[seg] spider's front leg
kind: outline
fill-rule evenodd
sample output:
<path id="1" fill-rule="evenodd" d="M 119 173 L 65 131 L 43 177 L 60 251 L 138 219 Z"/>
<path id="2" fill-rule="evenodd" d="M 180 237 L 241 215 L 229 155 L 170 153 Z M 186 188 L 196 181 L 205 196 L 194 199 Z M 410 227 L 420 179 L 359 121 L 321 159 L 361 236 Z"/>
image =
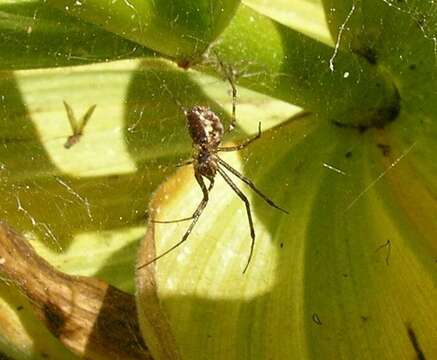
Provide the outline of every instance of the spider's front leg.
<path id="1" fill-rule="evenodd" d="M 240 144 L 234 146 L 226 147 L 219 147 L 217 151 L 219 152 L 223 152 L 238 151 L 243 149 L 253 142 L 261 137 L 261 122 L 259 122 L 258 131 L 257 135 L 256 135 L 253 137 L 246 140 Z"/>

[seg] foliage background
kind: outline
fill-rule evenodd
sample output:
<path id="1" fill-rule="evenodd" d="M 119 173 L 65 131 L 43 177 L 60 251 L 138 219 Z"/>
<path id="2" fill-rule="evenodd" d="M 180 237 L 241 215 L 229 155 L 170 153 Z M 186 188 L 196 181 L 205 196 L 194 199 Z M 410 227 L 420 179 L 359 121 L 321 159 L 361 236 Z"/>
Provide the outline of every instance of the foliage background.
<path id="1" fill-rule="evenodd" d="M 216 45 L 225 61 L 239 71 L 238 129 L 225 140 L 235 142 L 255 132 L 259 120 L 267 131 L 259 142 L 240 155 L 225 157 L 292 213 L 284 218 L 251 196 L 257 231 L 256 255 L 248 275 L 240 275 L 248 253 L 248 232 L 243 206 L 223 184 L 217 184 L 207 211 L 185 247 L 156 264 L 159 306 L 171 330 L 171 342 L 153 340 L 148 344 L 159 359 L 171 348 L 182 358 L 194 358 L 201 353 L 208 358 L 283 358 L 292 355 L 301 358 L 431 358 L 437 351 L 435 338 L 436 224 L 435 106 L 436 82 L 436 5 L 431 1 L 395 3 L 391 1 L 273 1 L 246 1 L 229 24 L 237 2 L 223 2 L 227 10 L 215 28 L 209 22 L 217 13 L 208 9 L 195 22 L 181 21 L 175 31 L 164 31 L 168 23 L 153 16 L 161 12 L 170 16 L 175 9 L 153 13 L 138 2 L 114 2 L 107 8 L 80 7 L 68 2 L 52 2 L 60 11 L 36 1 L 7 1 L 0 4 L 1 77 L 0 90 L 1 162 L 1 218 L 26 235 L 39 254 L 64 273 L 98 277 L 133 295 L 135 261 L 140 240 L 144 237 L 146 215 L 151 195 L 168 176 L 151 203 L 165 219 L 188 215 L 200 199 L 188 168 L 175 171 L 174 165 L 191 154 L 183 116 L 174 99 L 185 105 L 204 104 L 211 106 L 225 121 L 229 120 L 230 98 L 227 85 L 211 65 L 185 71 L 166 60 L 199 53 L 224 29 Z M 0 348 L 4 354 L 17 358 L 75 358 L 35 318 L 26 299 L 7 282 L 1 288 L 2 329 Z M 380 78 L 396 87 L 401 97 L 401 109 L 396 121 L 380 129 L 359 130 L 371 117 L 362 110 L 381 99 L 388 100 L 393 93 L 373 87 Z M 78 117 L 92 104 L 98 105 L 80 143 L 68 151 L 62 147 L 70 130 L 61 101 L 69 101 Z M 185 225 L 156 227 L 154 235 L 158 240 L 157 252 L 180 238 Z M 141 274 L 137 274 L 139 309 L 148 307 Z M 143 332 L 153 339 L 154 327 L 143 317 Z M 297 104 L 314 115 L 291 120 L 298 110 Z M 182 40 L 170 34 L 191 34 Z M 144 243 L 139 256 L 147 253 Z M 336 120 L 348 127 L 334 126 Z"/>

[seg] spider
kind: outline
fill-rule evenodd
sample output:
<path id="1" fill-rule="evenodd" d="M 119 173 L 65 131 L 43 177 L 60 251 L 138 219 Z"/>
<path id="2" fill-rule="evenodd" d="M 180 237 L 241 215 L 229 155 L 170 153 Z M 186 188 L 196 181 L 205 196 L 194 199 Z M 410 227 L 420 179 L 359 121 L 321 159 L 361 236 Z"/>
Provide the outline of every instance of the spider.
<path id="1" fill-rule="evenodd" d="M 68 137 L 66 143 L 65 141 L 64 147 L 67 149 L 71 148 L 74 145 L 79 142 L 80 139 L 83 134 L 83 131 L 88 121 L 92 115 L 97 105 L 92 105 L 87 111 L 82 118 L 80 122 L 77 122 L 73 111 L 69 104 L 65 101 L 63 101 L 64 105 L 67 115 L 73 134 Z"/>
<path id="2" fill-rule="evenodd" d="M 192 216 L 176 220 L 163 221 L 157 220 L 151 220 L 155 223 L 174 223 L 191 220 L 192 221 L 180 241 L 153 259 L 138 267 L 138 269 L 148 266 L 177 248 L 187 240 L 207 204 L 209 200 L 209 193 L 212 189 L 214 185 L 216 176 L 218 173 L 245 204 L 250 229 L 251 243 L 250 250 L 248 259 L 243 271 L 243 275 L 246 271 L 252 258 L 255 244 L 255 232 L 249 200 L 228 175 L 226 171 L 232 174 L 245 183 L 266 202 L 270 206 L 288 214 L 288 211 L 278 206 L 258 189 L 253 182 L 235 169 L 218 156 L 218 153 L 223 152 L 238 151 L 243 149 L 253 142 L 261 137 L 261 123 L 259 123 L 257 135 L 235 146 L 222 147 L 221 144 L 224 133 L 224 127 L 219 117 L 208 107 L 196 105 L 189 109 L 183 111 L 187 121 L 189 134 L 191 136 L 194 154 L 193 158 L 177 166 L 193 165 L 194 172 L 194 176 L 203 193 L 203 197 Z M 236 101 L 237 91 L 231 75 L 223 64 L 219 59 L 219 62 L 232 88 L 232 109 L 231 122 L 229 127 L 229 131 L 234 128 L 236 121 Z M 204 179 L 209 180 L 209 187 L 206 186 Z"/>

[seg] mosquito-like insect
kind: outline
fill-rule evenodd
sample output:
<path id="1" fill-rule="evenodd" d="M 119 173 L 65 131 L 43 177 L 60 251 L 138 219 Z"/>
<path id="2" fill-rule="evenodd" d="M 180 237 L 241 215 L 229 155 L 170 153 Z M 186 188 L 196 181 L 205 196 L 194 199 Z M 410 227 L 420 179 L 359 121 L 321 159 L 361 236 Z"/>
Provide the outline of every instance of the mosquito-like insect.
<path id="1" fill-rule="evenodd" d="M 78 123 L 76 119 L 73 111 L 69 104 L 65 101 L 63 101 L 65 109 L 66 109 L 67 115 L 73 134 L 68 137 L 66 143 L 65 141 L 64 147 L 67 149 L 71 148 L 74 145 L 79 142 L 80 139 L 83 134 L 84 129 L 86 125 L 93 113 L 97 105 L 92 105 Z"/>
<path id="2" fill-rule="evenodd" d="M 260 138 L 261 134 L 261 123 L 259 123 L 258 130 L 258 134 L 235 146 L 224 147 L 220 146 L 224 133 L 224 128 L 220 119 L 212 110 L 207 107 L 195 105 L 190 109 L 184 111 L 188 126 L 188 130 L 192 140 L 194 153 L 193 158 L 180 165 L 193 165 L 195 179 L 199 185 L 203 193 L 203 197 L 192 216 L 176 220 L 165 221 L 157 220 L 151 220 L 155 223 L 172 223 L 193 220 L 180 241 L 167 250 L 146 263 L 138 267 L 138 270 L 156 261 L 169 253 L 186 241 L 206 206 L 209 199 L 209 193 L 213 187 L 217 173 L 221 175 L 224 180 L 245 204 L 250 229 L 251 243 L 249 256 L 243 271 L 245 274 L 253 255 L 255 240 L 255 233 L 250 204 L 248 199 L 227 174 L 227 171 L 235 176 L 245 183 L 269 205 L 287 214 L 288 211 L 278 206 L 258 189 L 251 180 L 244 176 L 218 156 L 218 152 L 240 151 L 256 140 Z M 236 122 L 236 88 L 231 76 L 222 63 L 220 63 L 231 85 L 232 89 L 232 116 L 229 128 L 231 131 Z M 209 187 L 205 185 L 204 178 L 209 179 Z"/>

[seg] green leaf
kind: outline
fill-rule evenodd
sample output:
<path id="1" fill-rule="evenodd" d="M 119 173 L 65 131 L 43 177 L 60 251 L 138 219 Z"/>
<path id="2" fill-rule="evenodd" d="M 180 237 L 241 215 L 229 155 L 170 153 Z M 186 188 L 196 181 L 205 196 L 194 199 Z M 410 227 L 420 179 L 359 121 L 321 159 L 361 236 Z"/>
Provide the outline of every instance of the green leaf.
<path id="1" fill-rule="evenodd" d="M 372 130 L 362 134 L 354 130 L 337 128 L 307 116 L 273 129 L 239 156 L 227 154 L 222 157 L 256 183 L 258 188 L 291 213 L 287 215 L 269 207 L 246 187 L 241 187 L 249 197 L 254 218 L 256 235 L 255 254 L 246 273 L 242 274 L 250 249 L 250 232 L 243 203 L 221 179 L 217 180 L 207 207 L 187 241 L 170 253 L 137 274 L 138 302 L 141 309 L 143 331 L 158 359 L 170 348 L 183 359 L 195 358 L 199 353 L 208 354 L 209 359 L 240 359 L 295 358 L 386 358 L 418 355 L 411 338 L 413 333 L 427 359 L 437 352 L 431 334 L 437 331 L 433 318 L 437 315 L 437 309 L 431 299 L 436 297 L 434 268 L 436 250 L 433 240 L 437 234 L 434 218 L 437 206 L 430 190 L 436 187 L 436 175 L 426 186 L 411 170 L 417 158 L 425 155 L 420 136 L 411 142 L 396 144 L 382 137 L 403 126 L 402 120 L 387 131 Z M 201 199 L 201 192 L 194 180 L 191 169 L 183 168 L 159 189 L 151 204 L 152 217 L 159 220 L 179 219 L 191 215 Z M 189 224 L 183 222 L 174 224 L 151 224 L 140 251 L 139 266 L 161 254 L 181 239 Z"/>
<path id="2" fill-rule="evenodd" d="M 222 31 L 227 26 L 240 2 L 239 0 L 199 0 L 163 2 L 158 2 L 151 0 L 141 1 L 135 0 L 111 2 L 96 0 L 78 1 L 64 0 L 62 1 L 49 1 L 48 3 L 72 15 L 97 25 L 126 38 L 171 57 L 185 61 L 198 58 L 208 46 Z"/>
<path id="3" fill-rule="evenodd" d="M 340 48 L 350 48 L 396 85 L 400 100 L 399 113 L 393 122 L 380 129 L 356 129 L 326 123 L 326 119 L 305 118 L 273 129 L 238 158 L 225 157 L 291 213 L 289 217 L 275 212 L 254 195 L 251 199 L 257 237 L 255 255 L 246 275 L 241 274 L 249 253 L 250 239 L 244 205 L 224 183 L 217 183 L 208 206 L 186 243 L 137 274 L 143 331 L 159 359 L 164 349 L 170 348 L 183 359 L 207 353 L 209 359 L 320 358 L 432 358 L 437 352 L 432 336 L 437 330 L 433 319 L 437 312 L 435 304 L 435 257 L 437 173 L 433 158 L 436 148 L 435 103 L 430 101 L 436 88 L 433 16 L 426 16 L 426 31 L 417 21 L 420 6 L 399 8 L 390 2 L 345 2 L 344 8 L 335 6 L 343 2 L 324 3 L 336 22 L 330 23 Z M 200 201 L 201 193 L 188 170 L 184 168 L 161 187 L 151 204 L 152 215 L 161 221 L 189 216 Z M 140 252 L 140 266 L 180 241 L 188 223 L 151 224 Z M 259 39 L 249 45 L 241 40 L 251 54 L 273 43 Z M 236 43 L 243 32 L 228 31 Z M 257 30 L 256 34 L 272 38 L 272 33 Z M 160 313 L 159 317 L 146 316 L 149 312 Z M 159 336 L 162 329 L 167 330 L 164 337 Z"/>
<path id="4" fill-rule="evenodd" d="M 94 25 L 84 23 L 57 10 L 49 7 L 40 1 L 23 1 L 10 1 L 0 4 L 0 69 L 9 70 L 33 68 L 67 66 L 145 56 L 152 55 L 151 51 L 103 30 Z"/>
<path id="5" fill-rule="evenodd" d="M 242 68 L 238 83 L 253 90 L 295 104 L 315 113 L 329 121 L 353 127 L 383 126 L 397 114 L 399 107 L 399 100 L 396 87 L 383 71 L 369 64 L 364 58 L 345 51 L 337 51 L 329 46 L 282 25 L 242 4 L 238 10 L 233 20 L 224 32 L 216 47 L 217 51 L 224 62 L 232 65 L 237 69 Z"/>
<path id="6" fill-rule="evenodd" d="M 437 330 L 433 321 L 436 314 L 435 261 L 437 170 L 433 156 L 436 151 L 435 91 L 436 87 L 435 13 L 432 1 L 402 3 L 390 1 L 324 1 L 333 48 L 315 27 L 297 24 L 291 29 L 275 9 L 304 14 L 309 2 L 281 4 L 279 0 L 269 7 L 250 4 L 264 15 L 242 5 L 234 15 L 231 2 L 215 28 L 204 6 L 199 20 L 192 14 L 163 12 L 159 21 L 150 25 L 151 39 L 138 37 L 138 18 L 134 13 L 147 5 L 116 2 L 101 9 L 70 4 L 68 11 L 90 22 L 86 24 L 55 11 L 40 9 L 41 31 L 24 34 L 33 17 L 34 2 L 22 11 L 0 9 L 3 29 L 12 28 L 0 61 L 4 69 L 75 64 L 67 55 L 70 48 L 76 56 L 86 47 L 84 61 L 97 61 L 125 56 L 135 48 L 124 37 L 178 60 L 196 57 L 224 30 L 196 70 L 183 71 L 161 59 L 113 62 L 99 65 L 2 73 L 0 81 L 0 187 L 2 195 L 0 217 L 18 228 L 53 265 L 68 273 L 100 277 L 129 292 L 136 292 L 143 333 L 156 358 L 198 358 L 200 354 L 208 359 L 321 358 L 434 358 L 437 352 L 432 336 Z M 270 207 L 243 185 L 254 214 L 256 236 L 255 254 L 245 275 L 241 275 L 250 251 L 250 235 L 244 203 L 218 178 L 209 203 L 187 242 L 153 265 L 143 269 L 134 276 L 136 251 L 144 231 L 149 199 L 156 219 L 167 220 L 191 215 L 202 196 L 189 167 L 175 170 L 175 165 L 192 155 L 182 107 L 209 105 L 228 125 L 230 105 L 229 84 L 201 72 L 222 76 L 214 52 L 227 65 L 231 65 L 238 87 L 237 121 L 241 128 L 227 135 L 224 143 L 239 142 L 256 132 L 258 121 L 262 121 L 263 137 L 240 154 L 226 153 L 223 158 L 253 180 L 259 189 L 291 213 L 287 216 Z M 10 321 L 13 331 L 25 331 L 32 317 L 20 318 L 17 308 L 21 302 L 8 294 L 13 285 L 0 289 L 1 296 L 8 304 L 2 308 L 0 342 L 2 351 L 9 356 L 33 358 L 41 348 L 49 347 L 52 355 L 65 350 L 50 335 L 15 336 L 2 325 Z M 139 250 L 139 266 L 180 240 L 189 223 L 151 225 Z M 72 133 L 62 101 L 69 103 L 78 119 L 93 105 L 97 106 L 79 142 L 67 151 L 63 145 Z M 291 102 L 315 114 L 289 120 L 296 111 Z M 175 28 L 169 13 L 183 19 Z M 52 55 L 58 46 L 62 51 L 61 61 Z M 96 32 L 99 44 L 86 45 Z M 132 57 L 148 52 L 138 46 Z M 151 19 L 161 13 L 139 13 Z M 42 345 L 32 349 L 31 339 Z M 108 32 L 95 28 L 102 25 Z"/>
<path id="7" fill-rule="evenodd" d="M 323 9 L 320 5 L 319 1 L 309 0 L 245 0 L 244 3 L 259 12 L 274 19 L 280 23 L 317 39 L 328 44 L 332 44 L 332 39 L 326 26 L 325 15 Z"/>

